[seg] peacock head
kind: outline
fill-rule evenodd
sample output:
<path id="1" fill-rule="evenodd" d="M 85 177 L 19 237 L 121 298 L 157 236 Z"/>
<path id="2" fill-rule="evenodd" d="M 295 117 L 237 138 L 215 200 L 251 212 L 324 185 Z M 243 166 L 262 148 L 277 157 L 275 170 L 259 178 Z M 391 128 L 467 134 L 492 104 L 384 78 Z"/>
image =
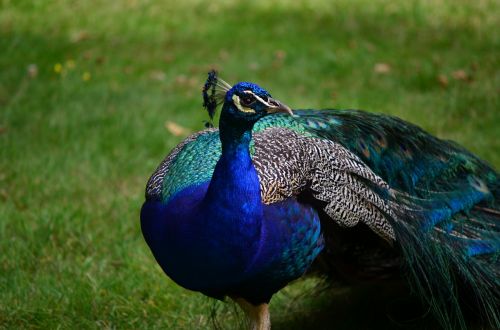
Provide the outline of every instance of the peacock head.
<path id="1" fill-rule="evenodd" d="M 223 112 L 227 115 L 231 116 L 232 119 L 252 123 L 269 114 L 282 112 L 293 115 L 292 111 L 289 107 L 277 100 L 272 98 L 267 91 L 256 84 L 248 82 L 240 82 L 233 86 L 230 85 L 218 77 L 215 71 L 211 71 L 203 89 L 204 105 L 212 119 L 216 109 L 220 103 L 224 103 Z"/>

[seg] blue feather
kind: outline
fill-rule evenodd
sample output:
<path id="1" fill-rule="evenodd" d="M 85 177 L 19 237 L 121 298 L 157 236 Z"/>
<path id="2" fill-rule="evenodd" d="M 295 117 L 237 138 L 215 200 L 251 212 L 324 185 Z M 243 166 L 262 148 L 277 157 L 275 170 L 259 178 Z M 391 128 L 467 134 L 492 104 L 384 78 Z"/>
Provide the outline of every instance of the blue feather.
<path id="1" fill-rule="evenodd" d="M 378 260 L 382 264 L 400 260 L 403 271 L 419 294 L 429 303 L 445 328 L 465 327 L 456 287 L 463 285 L 469 288 L 490 325 L 499 328 L 500 282 L 500 181 L 497 172 L 482 160 L 456 144 L 433 137 L 416 126 L 393 117 L 354 110 L 298 110 L 293 117 L 283 114 L 268 115 L 275 112 L 291 113 L 289 109 L 256 84 L 243 82 L 231 87 L 212 72 L 203 89 L 204 104 L 212 118 L 218 105 L 223 102 L 219 130 L 211 129 L 191 136 L 178 146 L 157 169 L 148 182 L 145 202 L 141 211 L 141 226 L 144 237 L 157 261 L 167 275 L 180 285 L 218 299 L 226 297 L 241 298 L 255 306 L 269 302 L 273 294 L 306 272 L 317 257 L 329 258 L 330 275 L 335 276 L 342 272 L 342 262 L 348 259 L 349 268 L 358 267 L 360 272 L 368 272 Z M 274 141 L 255 142 L 254 135 L 279 137 L 264 133 L 273 129 L 297 138 L 279 149 L 272 148 Z M 279 177 L 263 181 L 255 166 L 258 161 L 274 175 L 289 175 L 289 181 Z M 329 158 L 338 168 L 312 157 L 330 152 L 347 159 Z M 291 169 L 289 160 L 296 151 L 304 162 Z M 288 149 L 301 143 L 311 146 L 306 151 Z M 275 150 L 276 154 L 259 156 L 256 150 Z M 264 192 L 275 192 L 270 200 L 264 200 Z M 364 222 L 374 232 L 366 231 L 357 222 Z M 341 228 L 334 223 L 343 224 L 344 218 L 350 228 Z M 378 259 L 380 250 L 392 252 Z M 330 214 L 324 204 L 328 204 L 335 217 Z M 297 172 L 307 178 L 300 182 Z"/>

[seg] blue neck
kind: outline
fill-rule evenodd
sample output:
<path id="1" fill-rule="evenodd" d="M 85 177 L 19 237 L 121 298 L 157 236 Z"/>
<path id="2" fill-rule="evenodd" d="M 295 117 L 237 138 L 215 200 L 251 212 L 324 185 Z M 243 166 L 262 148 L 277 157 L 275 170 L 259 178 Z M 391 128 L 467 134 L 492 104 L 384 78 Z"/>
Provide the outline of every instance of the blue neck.
<path id="1" fill-rule="evenodd" d="M 217 164 L 210 184 L 204 200 L 211 209 L 219 213 L 223 212 L 227 212 L 228 218 L 237 218 L 244 222 L 253 220 L 254 221 L 262 215 L 262 205 L 260 197 L 260 189 L 258 176 L 252 162 L 249 150 L 249 146 L 251 139 L 252 123 L 233 120 L 227 113 L 227 109 L 222 109 L 220 121 L 220 137 L 222 145 L 222 154 Z M 229 216 L 230 212 L 234 216 Z"/>

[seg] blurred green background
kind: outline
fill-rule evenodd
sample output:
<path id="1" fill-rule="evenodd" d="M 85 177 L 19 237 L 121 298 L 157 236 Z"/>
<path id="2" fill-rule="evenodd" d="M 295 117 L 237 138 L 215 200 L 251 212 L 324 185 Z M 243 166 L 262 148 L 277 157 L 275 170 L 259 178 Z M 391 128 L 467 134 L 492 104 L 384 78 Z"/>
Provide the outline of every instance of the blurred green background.
<path id="1" fill-rule="evenodd" d="M 500 161 L 500 111 L 498 103 L 500 87 L 500 2 L 493 0 L 361 1 L 196 1 L 102 1 L 48 1 L 0 0 L 0 328 L 205 328 L 213 326 L 209 315 L 217 313 L 220 326 L 231 328 L 239 324 L 231 305 L 216 302 L 182 289 L 165 277 L 152 257 L 140 234 L 139 213 L 146 181 L 162 158 L 188 133 L 202 128 L 207 116 L 201 106 L 200 90 L 209 69 L 216 68 L 230 84 L 243 80 L 257 82 L 292 108 L 357 108 L 400 116 L 443 138 L 456 140 L 498 168 Z M 315 280 L 297 282 L 276 296 L 271 305 L 274 329 L 305 328 L 402 328 L 389 316 L 386 303 L 378 304 L 376 299 L 388 291 L 378 287 L 365 290 L 347 289 L 317 295 Z M 419 327 L 410 321 L 405 327 Z"/>

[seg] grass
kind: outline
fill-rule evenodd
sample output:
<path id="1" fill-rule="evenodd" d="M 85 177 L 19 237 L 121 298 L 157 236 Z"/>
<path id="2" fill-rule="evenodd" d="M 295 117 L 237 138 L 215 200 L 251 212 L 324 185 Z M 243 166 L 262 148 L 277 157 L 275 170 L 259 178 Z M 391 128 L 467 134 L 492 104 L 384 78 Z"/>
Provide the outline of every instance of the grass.
<path id="1" fill-rule="evenodd" d="M 240 3 L 229 1 L 175 1 L 159 2 L 143 0 L 115 1 L 18 1 L 0 0 L 0 328 L 209 328 L 213 301 L 178 287 L 161 273 L 141 237 L 138 216 L 147 179 L 164 155 L 182 139 L 166 130 L 165 121 L 172 121 L 192 131 L 201 129 L 207 117 L 201 107 L 200 89 L 210 67 L 218 68 L 226 81 L 250 80 L 261 84 L 276 97 L 295 108 L 314 107 L 358 108 L 397 115 L 421 126 L 440 137 L 456 140 L 497 167 L 500 163 L 499 122 L 500 50 L 498 2 L 493 0 L 419 1 L 257 1 Z M 348 290 L 338 296 L 303 294 L 315 281 L 298 282 L 275 297 L 272 306 L 273 322 L 277 329 L 381 326 L 398 328 L 377 305 L 376 290 L 363 295 Z M 230 307 L 216 303 L 219 314 L 229 318 L 229 324 L 237 324 Z"/>

